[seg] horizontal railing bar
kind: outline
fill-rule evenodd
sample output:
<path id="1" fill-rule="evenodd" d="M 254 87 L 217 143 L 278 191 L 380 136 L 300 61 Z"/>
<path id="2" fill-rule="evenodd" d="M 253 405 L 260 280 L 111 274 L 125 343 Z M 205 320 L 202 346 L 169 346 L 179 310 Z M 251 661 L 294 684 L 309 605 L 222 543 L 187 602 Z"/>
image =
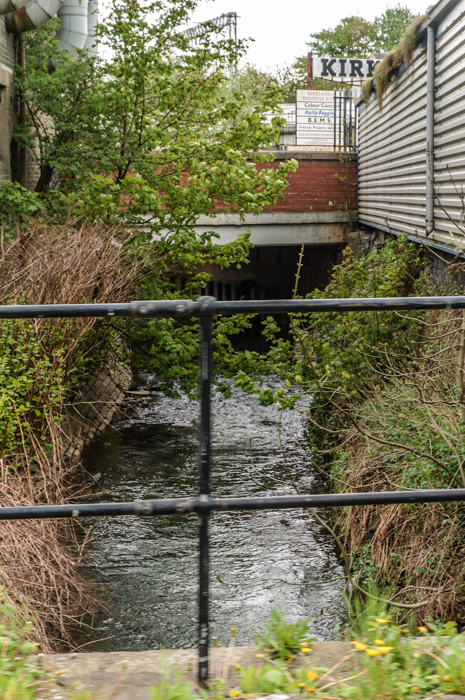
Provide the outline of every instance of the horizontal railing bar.
<path id="1" fill-rule="evenodd" d="M 215 313 L 219 314 L 242 313 L 277 313 L 316 312 L 378 310 L 384 311 L 395 310 L 451 308 L 465 308 L 465 296 L 458 296 L 454 297 L 406 297 L 335 299 L 258 300 L 248 301 L 216 301 L 214 305 Z"/>
<path id="2" fill-rule="evenodd" d="M 208 304 L 208 314 L 262 313 L 334 312 L 390 310 L 435 309 L 447 308 L 452 309 L 465 308 L 465 295 L 451 297 L 400 297 L 353 299 L 305 299 L 230 301 L 217 301 L 213 299 Z M 106 304 L 33 305 L 22 305 L 0 306 L 0 318 L 11 319 L 18 318 L 99 317 L 142 317 L 164 316 L 183 317 L 198 316 L 205 312 L 205 306 L 201 301 L 183 300 L 163 300 L 139 302 Z"/>
<path id="3" fill-rule="evenodd" d="M 0 508 L 0 520 L 11 520 L 57 518 L 70 518 L 98 516 L 122 516 L 126 515 L 147 516 L 169 515 L 187 513 L 207 514 L 217 511 L 284 509 L 314 507 L 398 504 L 456 501 L 465 501 L 465 489 L 446 489 L 442 490 L 422 490 L 337 494 L 318 494 L 287 496 L 209 498 L 205 497 L 150 500 L 127 503 L 109 503 L 7 507 Z"/>

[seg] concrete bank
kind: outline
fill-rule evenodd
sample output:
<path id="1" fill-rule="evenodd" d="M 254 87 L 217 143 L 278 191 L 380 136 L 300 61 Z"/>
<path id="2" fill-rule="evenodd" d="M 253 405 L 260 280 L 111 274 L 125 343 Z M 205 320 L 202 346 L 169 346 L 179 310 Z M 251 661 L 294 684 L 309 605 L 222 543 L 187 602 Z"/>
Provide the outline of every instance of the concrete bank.
<path id="1" fill-rule="evenodd" d="M 47 669 L 53 682 L 52 690 L 47 697 L 53 700 L 70 700 L 77 691 L 87 691 L 92 699 L 99 700 L 150 700 L 151 695 L 149 687 L 164 678 L 167 668 L 180 668 L 192 682 L 196 680 L 197 649 L 187 650 L 158 650 L 141 652 L 79 653 L 48 655 L 42 657 L 43 667 Z M 254 656 L 259 650 L 252 646 L 230 648 L 216 647 L 211 650 L 211 676 L 220 678 L 228 675 L 228 683 L 235 686 L 235 675 L 232 664 L 250 665 L 258 660 Z M 335 641 L 312 643 L 312 657 L 318 666 L 331 667 L 341 659 L 352 647 L 347 643 Z"/>

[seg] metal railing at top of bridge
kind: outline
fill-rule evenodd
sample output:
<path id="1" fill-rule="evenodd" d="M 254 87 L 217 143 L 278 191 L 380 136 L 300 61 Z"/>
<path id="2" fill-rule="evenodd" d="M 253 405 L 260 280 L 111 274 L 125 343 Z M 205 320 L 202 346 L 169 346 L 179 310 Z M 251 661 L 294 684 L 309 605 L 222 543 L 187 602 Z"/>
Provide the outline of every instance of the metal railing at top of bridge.
<path id="1" fill-rule="evenodd" d="M 334 151 L 341 152 L 356 152 L 358 147 L 358 131 L 357 118 L 356 99 L 353 93 L 354 88 L 349 88 L 347 93 L 345 88 L 334 89 L 334 120 L 333 143 Z"/>
<path id="2" fill-rule="evenodd" d="M 183 318 L 200 317 L 199 380 L 200 386 L 199 471 L 199 490 L 197 496 L 179 498 L 141 501 L 130 503 L 114 503 L 47 505 L 0 508 L 0 520 L 6 520 L 134 515 L 139 516 L 153 516 L 188 513 L 197 513 L 200 521 L 199 538 L 198 676 L 200 685 L 204 686 L 208 679 L 209 635 L 209 549 L 208 516 L 215 511 L 252 510 L 404 503 L 465 501 L 465 489 L 417 490 L 386 492 L 254 497 L 212 497 L 210 490 L 210 424 L 211 420 L 212 319 L 218 314 L 253 313 L 272 313 L 378 311 L 424 309 L 465 309 L 465 296 L 445 297 L 358 299 L 277 300 L 249 301 L 218 301 L 212 297 L 202 297 L 197 300 L 152 301 L 106 304 L 24 306 L 0 306 L 0 319 L 18 319 L 72 317 L 109 317 L 116 316 L 146 318 L 157 316 L 167 316 Z"/>

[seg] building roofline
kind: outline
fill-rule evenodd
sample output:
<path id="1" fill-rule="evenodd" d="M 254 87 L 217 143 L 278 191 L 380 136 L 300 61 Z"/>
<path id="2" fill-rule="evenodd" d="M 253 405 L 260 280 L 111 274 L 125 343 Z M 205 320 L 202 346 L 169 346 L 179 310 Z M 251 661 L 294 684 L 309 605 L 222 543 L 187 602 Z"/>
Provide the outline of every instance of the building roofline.
<path id="1" fill-rule="evenodd" d="M 432 26 L 434 27 L 438 26 L 443 19 L 458 5 L 461 0 L 439 0 L 439 2 L 431 8 L 423 22 L 419 26 L 417 32 L 417 43 L 424 38 L 428 26 Z"/>

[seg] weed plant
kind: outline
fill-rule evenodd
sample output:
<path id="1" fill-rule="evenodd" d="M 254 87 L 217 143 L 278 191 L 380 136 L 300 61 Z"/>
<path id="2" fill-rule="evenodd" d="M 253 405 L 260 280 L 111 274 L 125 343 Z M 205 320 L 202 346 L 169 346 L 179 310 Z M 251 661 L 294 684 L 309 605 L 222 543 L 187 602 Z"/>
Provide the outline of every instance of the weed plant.
<path id="1" fill-rule="evenodd" d="M 284 658 L 277 655 L 275 646 L 265 634 L 259 638 L 261 653 L 256 653 L 256 663 L 244 667 L 237 663 L 233 664 L 236 678 L 229 689 L 224 678 L 211 681 L 207 689 L 196 689 L 205 700 L 221 700 L 225 697 L 238 698 L 280 693 L 298 695 L 304 699 L 319 698 L 329 700 L 343 700 L 350 697 L 359 700 L 416 700 L 437 695 L 465 692 L 465 638 L 457 632 L 457 624 L 450 622 L 443 625 L 438 623 L 419 626 L 414 635 L 406 625 L 396 624 L 390 615 L 377 616 L 377 604 L 363 613 L 360 607 L 353 633 L 356 638 L 347 645 L 347 652 L 328 669 L 313 659 L 313 651 L 306 641 L 300 641 L 303 630 L 307 630 L 308 620 L 302 620 L 295 624 L 293 639 L 290 644 L 291 628 L 280 611 L 274 611 L 266 627 L 274 642 L 285 637 L 287 644 L 297 651 L 292 657 Z M 180 671 L 169 671 L 164 680 L 152 688 L 152 700 L 193 700 L 194 686 L 185 682 Z"/>

